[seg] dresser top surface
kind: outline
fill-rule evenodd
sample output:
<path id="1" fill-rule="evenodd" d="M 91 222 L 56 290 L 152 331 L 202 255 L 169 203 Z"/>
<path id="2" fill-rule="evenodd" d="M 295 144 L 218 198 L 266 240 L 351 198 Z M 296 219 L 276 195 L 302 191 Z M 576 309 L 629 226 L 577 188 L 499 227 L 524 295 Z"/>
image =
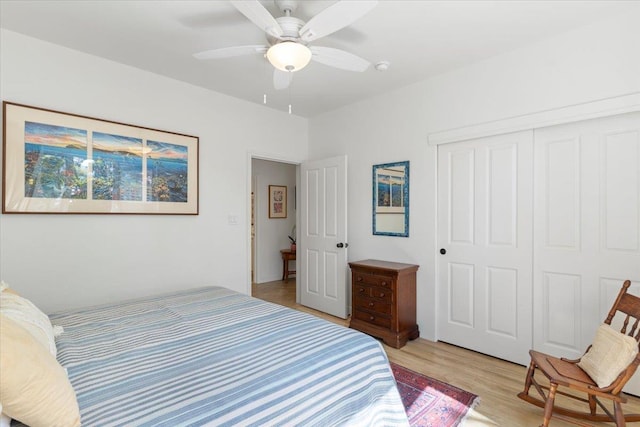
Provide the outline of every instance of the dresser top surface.
<path id="1" fill-rule="evenodd" d="M 364 268 L 371 268 L 383 270 L 399 271 L 410 270 L 416 270 L 420 267 L 414 264 L 408 264 L 402 263 L 370 259 L 358 261 L 348 263 L 351 268 L 357 267 Z"/>

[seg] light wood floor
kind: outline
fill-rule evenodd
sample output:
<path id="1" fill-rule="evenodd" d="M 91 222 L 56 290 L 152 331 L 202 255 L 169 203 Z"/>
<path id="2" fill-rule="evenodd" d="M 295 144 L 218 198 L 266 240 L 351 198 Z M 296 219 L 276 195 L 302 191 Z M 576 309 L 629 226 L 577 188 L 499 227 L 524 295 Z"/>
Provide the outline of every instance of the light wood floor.
<path id="1" fill-rule="evenodd" d="M 522 391 L 526 371 L 525 367 L 481 354 L 441 342 L 432 342 L 418 337 L 399 350 L 384 345 L 384 349 L 392 362 L 474 393 L 480 397 L 480 402 L 469 417 L 464 427 L 491 426 L 517 427 L 524 426 L 538 426 L 542 421 L 542 410 L 517 398 L 516 394 Z M 315 315 L 344 326 L 348 326 L 348 321 L 325 314 L 295 303 L 295 280 L 290 279 L 288 283 L 278 281 L 253 286 L 253 296 Z M 564 417 L 554 416 L 551 422 L 551 427 L 576 426 L 613 426 L 613 423 L 598 423 L 590 424 Z M 626 413 L 640 413 L 640 398 L 630 397 L 629 402 L 623 406 Z M 640 423 L 628 423 L 628 425 L 640 425 Z"/>

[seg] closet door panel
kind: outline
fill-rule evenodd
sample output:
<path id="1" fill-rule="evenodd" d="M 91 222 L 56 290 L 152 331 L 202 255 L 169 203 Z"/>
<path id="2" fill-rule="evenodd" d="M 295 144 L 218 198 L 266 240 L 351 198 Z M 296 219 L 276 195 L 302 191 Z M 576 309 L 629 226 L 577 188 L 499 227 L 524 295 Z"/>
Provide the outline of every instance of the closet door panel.
<path id="1" fill-rule="evenodd" d="M 597 327 L 604 319 L 623 281 L 629 279 L 633 281 L 632 292 L 640 294 L 640 112 L 535 130 L 534 147 L 535 160 L 534 171 L 535 192 L 534 207 L 534 349 L 564 357 L 579 358 L 592 341 Z"/>
<path id="2" fill-rule="evenodd" d="M 559 273 L 547 271 L 543 273 L 542 294 L 543 307 L 542 326 L 537 328 L 543 335 L 544 342 L 557 348 L 565 355 L 567 351 L 577 353 L 584 349 L 580 349 L 581 341 L 581 302 L 582 281 L 580 275 Z"/>
<path id="3" fill-rule="evenodd" d="M 528 363 L 528 354 L 532 341 L 531 261 L 532 257 L 532 150 L 533 132 L 527 131 L 438 146 L 438 236 L 441 252 L 438 265 L 438 335 L 441 340 L 522 364 Z"/>
<path id="4" fill-rule="evenodd" d="M 546 247 L 576 251 L 580 250 L 580 146 L 578 138 L 569 138 L 550 141 L 545 148 L 546 150 L 545 157 L 546 167 L 544 171 L 545 188 L 544 213 L 545 229 L 544 238 Z"/>
<path id="5" fill-rule="evenodd" d="M 623 132 L 603 134 L 601 164 L 603 171 L 601 189 L 602 223 L 603 249 L 607 251 L 621 251 L 633 253 L 637 253 L 640 245 L 640 224 L 638 220 L 640 209 L 640 157 L 639 131 L 635 130 Z"/>

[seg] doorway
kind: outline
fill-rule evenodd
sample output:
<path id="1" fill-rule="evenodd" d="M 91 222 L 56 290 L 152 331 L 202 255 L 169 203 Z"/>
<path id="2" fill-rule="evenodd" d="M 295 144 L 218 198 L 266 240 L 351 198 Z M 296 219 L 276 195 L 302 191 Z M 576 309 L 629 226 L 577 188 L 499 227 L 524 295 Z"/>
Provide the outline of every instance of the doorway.
<path id="1" fill-rule="evenodd" d="M 293 243 L 297 241 L 296 231 L 297 217 L 297 201 L 296 193 L 299 165 L 278 160 L 259 158 L 251 156 L 251 217 L 250 228 L 251 278 L 252 288 L 274 282 L 282 282 L 283 276 L 283 258 L 280 250 L 290 250 Z M 289 275 L 286 285 L 296 287 L 295 275 Z M 292 260 L 287 263 L 288 270 L 296 271 L 296 261 Z M 274 205 L 274 191 L 278 192 L 276 205 Z"/>

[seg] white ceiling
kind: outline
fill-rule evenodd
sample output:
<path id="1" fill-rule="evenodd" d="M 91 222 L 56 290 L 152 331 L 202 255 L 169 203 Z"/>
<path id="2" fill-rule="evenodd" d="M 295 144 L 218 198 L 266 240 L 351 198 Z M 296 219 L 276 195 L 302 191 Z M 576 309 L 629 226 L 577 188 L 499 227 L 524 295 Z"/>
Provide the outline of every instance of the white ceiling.
<path id="1" fill-rule="evenodd" d="M 311 44 L 345 49 L 374 63 L 384 60 L 391 62 L 389 71 L 380 72 L 371 67 L 363 73 L 343 71 L 314 62 L 295 74 L 290 89 L 275 91 L 272 85 L 272 68 L 261 55 L 204 61 L 193 59 L 193 53 L 216 48 L 265 43 L 264 33 L 226 1 L 153 1 L 79 0 L 59 1 L 0 0 L 0 26 L 7 29 L 253 102 L 263 103 L 263 94 L 267 94 L 267 106 L 285 111 L 291 102 L 294 114 L 309 117 L 488 58 L 572 29 L 620 14 L 640 14 L 640 1 L 414 1 L 382 0 L 373 10 L 350 26 Z M 293 15 L 305 21 L 335 2 L 303 0 Z M 264 4 L 274 16 L 282 15 L 271 0 L 263 0 Z"/>

